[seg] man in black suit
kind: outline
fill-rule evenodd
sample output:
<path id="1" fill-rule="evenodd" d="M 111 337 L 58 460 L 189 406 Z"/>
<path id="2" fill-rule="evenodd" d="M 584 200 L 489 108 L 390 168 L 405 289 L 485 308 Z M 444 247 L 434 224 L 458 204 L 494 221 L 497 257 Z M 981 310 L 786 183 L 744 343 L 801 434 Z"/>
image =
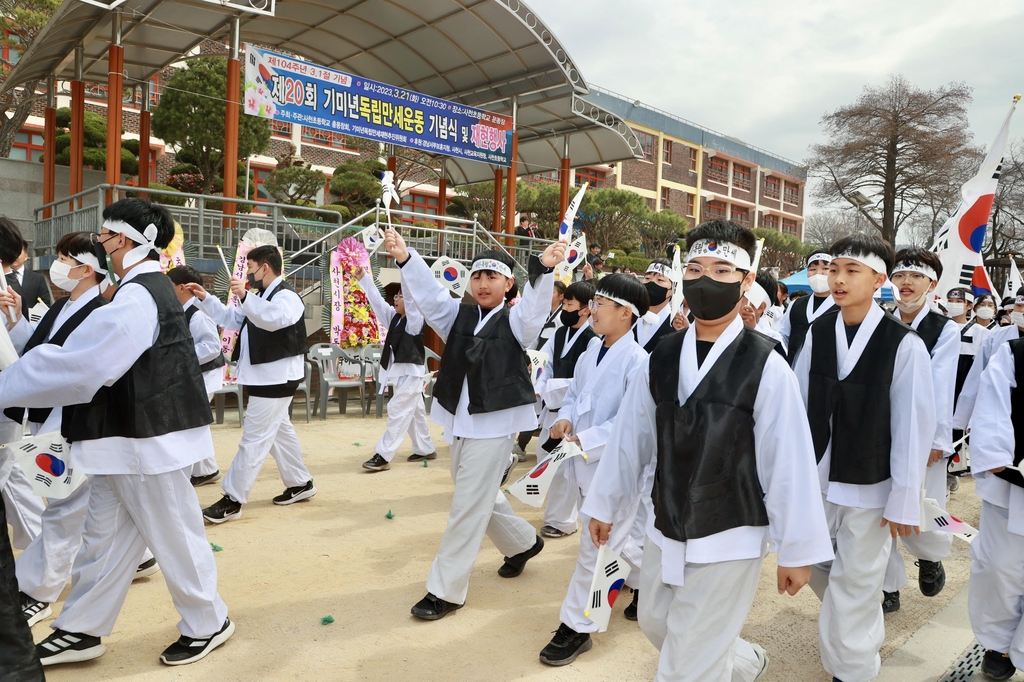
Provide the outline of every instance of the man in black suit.
<path id="1" fill-rule="evenodd" d="M 29 310 L 40 299 L 48 306 L 52 306 L 52 296 L 48 281 L 43 275 L 26 268 L 26 263 L 28 258 L 27 249 L 27 243 L 22 241 L 22 252 L 7 271 L 8 262 L 4 262 L 8 285 L 12 287 L 22 298 L 22 313 L 25 318 L 29 318 Z"/>
<path id="2" fill-rule="evenodd" d="M 14 568 L 14 560 L 7 530 L 4 500 L 0 499 L 0 679 L 24 682 L 42 682 L 45 678 L 27 622 L 21 610 L 17 583 Z"/>

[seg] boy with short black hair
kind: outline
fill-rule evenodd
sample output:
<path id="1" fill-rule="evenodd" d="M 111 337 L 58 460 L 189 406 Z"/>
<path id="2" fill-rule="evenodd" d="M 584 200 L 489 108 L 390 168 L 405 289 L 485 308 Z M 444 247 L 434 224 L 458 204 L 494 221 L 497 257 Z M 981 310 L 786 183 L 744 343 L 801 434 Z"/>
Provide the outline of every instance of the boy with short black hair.
<path id="1" fill-rule="evenodd" d="M 655 259 L 649 265 L 643 277 L 642 283 L 648 293 L 650 304 L 648 312 L 636 321 L 633 332 L 635 340 L 649 354 L 661 339 L 674 331 L 672 324 L 672 313 L 670 304 L 674 288 L 678 284 L 674 281 L 677 276 L 673 271 L 671 262 L 666 259 Z"/>
<path id="2" fill-rule="evenodd" d="M 754 281 L 755 237 L 750 230 L 726 221 L 708 221 L 689 232 L 682 290 L 695 317 L 693 326 L 663 339 L 642 369 L 633 375 L 582 512 L 592 518 L 589 529 L 596 546 L 607 542 L 620 513 L 642 494 L 645 468 L 653 465 L 652 514 L 648 523 L 640 582 L 639 623 L 646 636 L 661 652 L 656 680 L 660 682 L 750 682 L 763 678 L 769 665 L 765 650 L 740 638 L 758 583 L 770 540 L 778 553 L 778 589 L 793 595 L 808 581 L 812 564 L 830 559 L 832 554 L 813 463 L 813 449 L 796 382 L 786 362 L 773 351 L 776 342 L 744 326 L 739 315 L 743 293 Z"/>
<path id="3" fill-rule="evenodd" d="M 274 458 L 286 489 L 282 494 L 273 498 L 274 505 L 288 505 L 311 498 L 317 493 L 310 474 L 303 461 L 301 446 L 288 415 L 288 408 L 304 375 L 304 360 L 307 346 L 303 301 L 282 278 L 282 258 L 277 246 L 265 245 L 252 249 L 247 255 L 247 277 L 245 281 L 232 277 L 230 283 L 231 292 L 239 298 L 240 306 L 226 306 L 195 282 L 184 285 L 198 299 L 201 309 L 223 328 L 240 330 L 231 359 L 237 362 L 236 373 L 239 382 L 248 389 L 249 401 L 238 451 L 221 484 L 224 494 L 220 500 L 203 510 L 204 519 L 215 524 L 239 518 L 243 504 L 247 503 L 257 476 L 268 454 Z"/>
<path id="4" fill-rule="evenodd" d="M 813 292 L 813 296 L 807 296 L 800 292 L 796 292 L 790 296 L 790 304 L 781 320 L 777 321 L 775 328 L 785 340 L 789 365 L 794 366 L 810 325 L 816 320 L 834 308 L 835 303 L 830 293 L 828 284 L 829 266 L 832 256 L 824 250 L 810 254 L 807 259 L 807 273 L 808 283 Z M 799 299 L 795 294 L 800 293 Z"/>
<path id="5" fill-rule="evenodd" d="M 925 467 L 936 432 L 935 403 L 929 354 L 918 334 L 878 306 L 872 297 L 893 269 L 895 255 L 891 247 L 877 237 L 856 234 L 837 241 L 831 249 L 829 287 L 838 310 L 813 322 L 794 367 L 808 415 L 825 509 L 835 547 L 835 560 L 815 565 L 810 584 L 823 603 L 819 621 L 819 643 L 823 668 L 839 682 L 858 682 L 874 679 L 880 668 L 879 650 L 884 639 L 884 621 L 880 596 L 893 539 L 919 533 L 922 485 Z"/>

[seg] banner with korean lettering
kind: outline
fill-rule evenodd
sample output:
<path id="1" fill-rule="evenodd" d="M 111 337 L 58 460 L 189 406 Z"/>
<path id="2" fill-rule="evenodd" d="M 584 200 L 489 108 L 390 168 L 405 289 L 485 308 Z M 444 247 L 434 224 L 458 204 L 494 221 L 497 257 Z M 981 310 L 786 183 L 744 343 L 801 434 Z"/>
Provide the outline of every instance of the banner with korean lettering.
<path id="1" fill-rule="evenodd" d="M 243 102 L 246 114 L 394 144 L 431 153 L 441 154 L 503 166 L 510 166 L 512 125 L 511 117 L 470 107 L 319 66 L 306 61 L 246 44 L 245 92 Z"/>

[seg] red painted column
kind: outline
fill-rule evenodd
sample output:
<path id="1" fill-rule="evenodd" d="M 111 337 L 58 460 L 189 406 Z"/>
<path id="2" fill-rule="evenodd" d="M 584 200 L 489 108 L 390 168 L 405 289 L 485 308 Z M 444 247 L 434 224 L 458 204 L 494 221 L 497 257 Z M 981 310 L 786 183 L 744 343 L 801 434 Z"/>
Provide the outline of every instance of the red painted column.
<path id="1" fill-rule="evenodd" d="M 84 171 L 84 138 L 85 84 L 83 79 L 84 59 L 84 49 L 80 46 L 75 48 L 75 79 L 71 84 L 71 119 L 70 124 L 71 136 L 69 178 L 69 194 L 73 195 L 83 191 Z M 77 201 L 79 209 L 82 205 L 81 198 Z M 69 209 L 74 210 L 75 206 L 73 201 Z"/>
<path id="2" fill-rule="evenodd" d="M 150 93 L 150 85 L 147 81 L 142 88 L 142 105 L 140 114 L 139 131 L 140 138 L 139 153 L 140 170 L 138 184 L 140 188 L 149 188 L 151 166 L 150 161 L 151 152 L 150 143 L 151 130 Z"/>
<path id="3" fill-rule="evenodd" d="M 115 9 L 112 19 L 112 40 L 108 52 L 107 132 L 106 147 L 106 184 L 111 185 L 120 184 L 122 114 L 124 57 L 121 42 L 121 12 Z M 113 203 L 113 190 L 108 189 L 106 193 L 106 205 Z"/>
<path id="4" fill-rule="evenodd" d="M 559 175 L 560 186 L 559 209 L 559 217 L 564 216 L 569 203 L 570 181 L 570 175 L 571 171 L 570 164 L 570 159 L 566 157 L 561 160 L 561 167 Z"/>
<path id="5" fill-rule="evenodd" d="M 502 201 L 503 170 L 499 167 L 495 169 L 494 192 L 494 210 L 491 231 L 497 233 L 501 231 Z"/>
<path id="6" fill-rule="evenodd" d="M 44 113 L 44 165 L 43 188 L 43 204 L 49 204 L 55 200 L 56 138 L 56 80 L 52 76 L 47 79 L 47 92 L 46 107 Z M 51 218 L 53 209 L 46 209 L 43 214 L 43 218 Z"/>
<path id="7" fill-rule="evenodd" d="M 239 58 L 240 40 L 240 21 L 237 17 L 233 20 L 231 37 L 230 54 L 227 65 L 226 108 L 223 173 L 224 185 L 223 194 L 224 198 L 237 198 L 239 109 L 241 88 L 240 79 L 241 66 Z M 223 206 L 223 213 L 228 216 L 236 215 L 236 203 L 224 201 Z M 230 228 L 230 219 L 225 219 L 225 227 Z"/>

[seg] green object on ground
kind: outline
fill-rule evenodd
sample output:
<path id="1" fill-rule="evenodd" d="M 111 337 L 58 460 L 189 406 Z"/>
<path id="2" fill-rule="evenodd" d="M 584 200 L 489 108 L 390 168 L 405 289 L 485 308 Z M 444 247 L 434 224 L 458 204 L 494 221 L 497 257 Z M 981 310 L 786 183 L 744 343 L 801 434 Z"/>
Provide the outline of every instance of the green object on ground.
<path id="1" fill-rule="evenodd" d="M 219 552 L 223 551 L 223 547 L 213 543 L 210 543 L 211 549 L 215 552 Z"/>
<path id="2" fill-rule="evenodd" d="M 361 446 L 361 443 L 359 442 L 354 442 L 353 445 L 356 446 Z"/>
<path id="3" fill-rule="evenodd" d="M 328 615 L 321 618 L 321 624 L 324 625 L 328 625 L 334 622 L 334 618 L 332 616 Z"/>
<path id="4" fill-rule="evenodd" d="M 385 516 L 388 519 L 393 519 L 395 516 L 391 510 L 389 508 L 389 510 Z"/>
<path id="5" fill-rule="evenodd" d="M 428 467 L 428 462 L 427 460 L 423 460 L 423 465 L 424 467 Z"/>

